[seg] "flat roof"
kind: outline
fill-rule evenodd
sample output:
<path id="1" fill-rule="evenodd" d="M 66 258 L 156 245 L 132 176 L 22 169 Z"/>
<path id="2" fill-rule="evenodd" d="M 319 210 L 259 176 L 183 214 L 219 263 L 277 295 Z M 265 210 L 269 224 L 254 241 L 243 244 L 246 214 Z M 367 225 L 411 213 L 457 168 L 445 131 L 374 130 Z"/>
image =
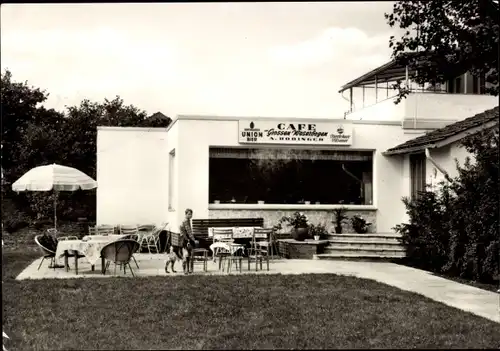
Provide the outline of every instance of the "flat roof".
<path id="1" fill-rule="evenodd" d="M 259 116 L 255 117 L 249 116 L 227 116 L 205 115 L 178 115 L 172 119 L 172 121 L 168 127 L 139 127 L 105 126 L 97 126 L 97 130 L 120 131 L 132 131 L 155 132 L 168 132 L 178 120 L 188 120 L 211 121 L 227 121 L 250 120 L 287 121 L 303 121 L 321 123 L 336 123 L 362 125 L 387 125 L 402 126 L 402 121 L 359 120 L 340 119 L 324 118 L 315 118 L 293 117 L 263 117 Z"/>

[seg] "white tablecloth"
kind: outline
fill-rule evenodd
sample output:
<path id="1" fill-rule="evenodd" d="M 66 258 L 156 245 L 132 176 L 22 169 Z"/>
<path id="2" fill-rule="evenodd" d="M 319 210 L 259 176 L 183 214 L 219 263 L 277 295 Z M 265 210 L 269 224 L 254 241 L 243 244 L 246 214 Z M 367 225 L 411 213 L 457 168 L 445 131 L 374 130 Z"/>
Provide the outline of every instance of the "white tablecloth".
<path id="1" fill-rule="evenodd" d="M 210 245 L 211 252 L 212 251 L 215 255 L 215 250 L 218 249 L 223 249 L 229 252 L 233 255 L 239 250 L 244 250 L 244 245 L 240 244 L 228 243 L 221 242 L 217 242 Z"/>
<path id="2" fill-rule="evenodd" d="M 72 250 L 77 251 L 85 256 L 87 260 L 91 265 L 95 265 L 99 260 L 101 255 L 101 251 L 103 247 L 112 242 L 120 238 L 114 238 L 110 236 L 104 236 L 105 240 L 99 240 L 95 238 L 91 240 L 86 241 L 80 240 L 69 240 L 59 241 L 57 246 L 56 253 L 56 257 L 64 256 L 66 250 Z"/>
<path id="3" fill-rule="evenodd" d="M 83 241 L 90 240 L 107 241 L 111 241 L 118 240 L 128 235 L 120 234 L 111 234 L 109 235 L 88 235 L 83 237 Z"/>

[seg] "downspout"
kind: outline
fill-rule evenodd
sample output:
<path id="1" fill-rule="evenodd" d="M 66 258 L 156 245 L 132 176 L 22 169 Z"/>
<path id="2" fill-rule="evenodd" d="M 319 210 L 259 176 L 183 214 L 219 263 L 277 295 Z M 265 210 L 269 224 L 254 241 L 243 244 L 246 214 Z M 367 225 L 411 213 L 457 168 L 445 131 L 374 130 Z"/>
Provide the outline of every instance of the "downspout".
<path id="1" fill-rule="evenodd" d="M 445 170 L 431 157 L 430 152 L 428 148 L 426 148 L 425 151 L 425 155 L 426 157 L 436 168 L 438 170 L 444 175 L 447 181 L 451 182 L 452 180 L 451 178 Z"/>
<path id="2" fill-rule="evenodd" d="M 343 93 L 344 95 L 344 91 L 342 91 L 341 96 L 342 98 L 348 102 L 349 102 L 350 106 L 350 111 L 346 112 L 344 112 L 344 119 L 346 119 L 346 116 L 348 112 L 352 112 L 352 108 L 353 102 L 348 99 L 345 97 L 344 97 Z"/>

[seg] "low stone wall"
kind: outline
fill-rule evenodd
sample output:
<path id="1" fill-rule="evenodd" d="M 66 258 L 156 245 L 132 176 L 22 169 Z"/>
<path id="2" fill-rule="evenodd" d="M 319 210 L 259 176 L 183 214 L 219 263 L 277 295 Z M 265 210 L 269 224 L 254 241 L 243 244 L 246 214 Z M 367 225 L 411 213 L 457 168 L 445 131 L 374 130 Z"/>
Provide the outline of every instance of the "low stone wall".
<path id="1" fill-rule="evenodd" d="M 250 210 L 234 209 L 209 209 L 209 218 L 249 218 L 260 217 L 264 218 L 264 226 L 269 227 L 275 226 L 283 216 L 290 216 L 297 210 L 277 210 L 255 209 Z M 333 210 L 320 210 L 312 209 L 310 210 L 302 210 L 298 211 L 307 215 L 311 223 L 316 224 L 325 224 L 326 227 L 329 233 L 335 233 L 334 229 L 335 225 L 331 222 L 336 218 Z M 346 216 L 350 218 L 355 215 L 359 215 L 372 224 L 369 228 L 369 232 L 376 233 L 376 210 L 347 210 Z M 348 219 L 343 225 L 343 233 L 355 233 L 351 226 L 351 222 Z"/>

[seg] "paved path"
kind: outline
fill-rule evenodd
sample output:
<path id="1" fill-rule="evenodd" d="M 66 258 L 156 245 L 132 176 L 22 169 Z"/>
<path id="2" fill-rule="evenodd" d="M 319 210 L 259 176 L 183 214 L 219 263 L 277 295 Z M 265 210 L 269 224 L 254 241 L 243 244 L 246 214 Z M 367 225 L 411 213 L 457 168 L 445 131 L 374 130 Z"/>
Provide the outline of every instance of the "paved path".
<path id="1" fill-rule="evenodd" d="M 354 276 L 362 278 L 371 279 L 405 290 L 417 293 L 450 306 L 464 310 L 494 321 L 500 323 L 500 294 L 473 287 L 435 276 L 428 272 L 396 264 L 384 262 L 366 262 L 322 260 L 276 260 L 270 262 L 270 270 L 266 272 L 264 263 L 264 271 L 258 271 L 259 274 L 289 274 L 330 273 Z M 37 259 L 15 279 L 44 279 L 57 278 L 61 279 L 94 277 L 103 278 L 112 276 L 113 270 L 113 264 L 110 268 L 110 273 L 104 276 L 100 273 L 100 263 L 97 267 L 93 273 L 84 259 L 79 261 L 79 273 L 77 277 L 72 269 L 68 273 L 63 269 L 49 269 L 47 260 L 38 272 L 37 268 L 41 259 Z M 164 269 L 164 262 L 165 256 L 161 254 L 135 254 L 140 268 L 139 270 L 132 261 L 131 266 L 137 276 L 166 276 Z M 208 265 L 208 272 L 204 273 L 199 265 L 195 265 L 195 274 L 227 274 L 218 271 L 218 265 L 210 261 Z M 242 274 L 255 274 L 255 264 L 253 263 L 249 272 L 246 262 L 244 261 Z M 182 271 L 181 264 L 177 261 L 176 266 L 177 274 Z M 124 276 L 123 272 L 116 275 Z M 233 274 L 240 274 L 236 270 Z M 130 271 L 127 276 L 131 277 Z M 73 265 L 70 259 L 70 265 Z"/>

